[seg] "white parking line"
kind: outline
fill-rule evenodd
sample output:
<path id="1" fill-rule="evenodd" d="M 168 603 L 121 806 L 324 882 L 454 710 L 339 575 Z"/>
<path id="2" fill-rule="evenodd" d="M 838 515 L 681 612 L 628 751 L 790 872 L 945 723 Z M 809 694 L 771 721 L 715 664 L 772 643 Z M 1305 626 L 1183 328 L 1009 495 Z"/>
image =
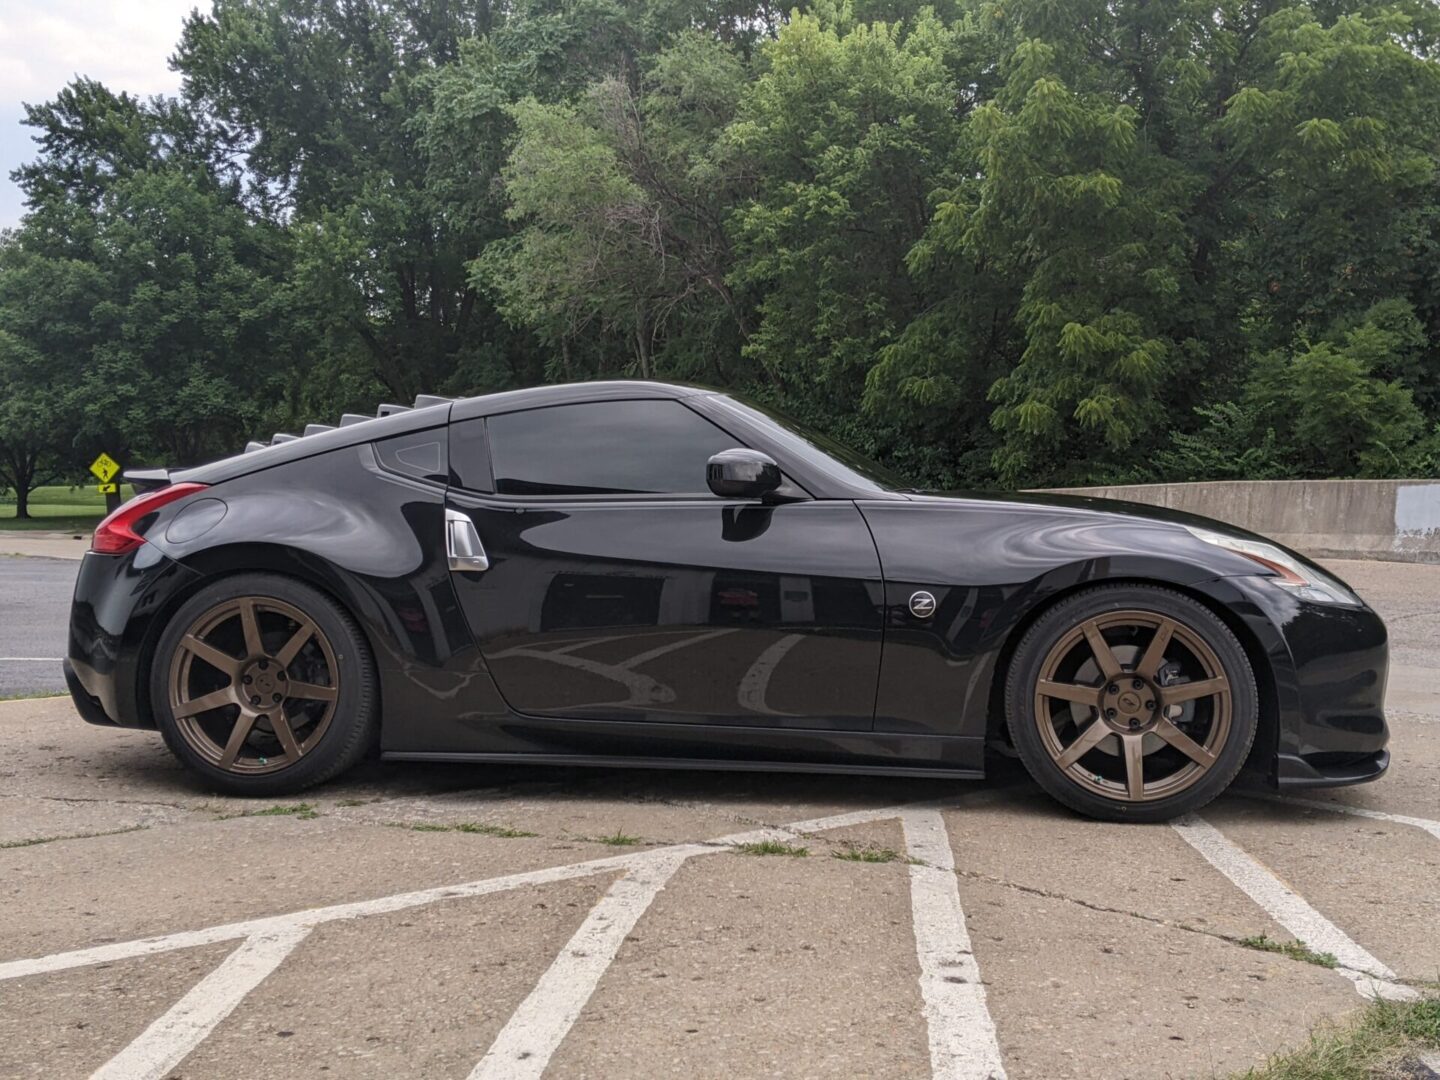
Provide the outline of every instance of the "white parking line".
<path id="1" fill-rule="evenodd" d="M 910 864 L 911 907 L 933 1075 L 938 1080 L 1005 1080 L 996 1031 L 986 1003 L 986 996 L 960 901 L 953 854 L 943 817 L 938 810 L 914 810 L 901 813 L 906 848 L 911 857 L 921 861 Z"/>
<path id="2" fill-rule="evenodd" d="M 59 663 L 63 662 L 63 658 L 57 657 L 0 657 L 0 662 L 30 662 Z"/>
<path id="3" fill-rule="evenodd" d="M 1395 973 L 1352 939 L 1253 857 L 1200 817 L 1192 814 L 1171 823 L 1183 839 L 1297 939 L 1313 951 L 1331 953 L 1337 960 L 1339 973 L 1350 979 L 1362 995 L 1383 997 L 1390 1000 L 1414 1000 L 1419 996 L 1415 990 L 1397 983 Z"/>
<path id="4" fill-rule="evenodd" d="M 733 845 L 765 839 L 785 838 L 874 821 L 901 818 L 908 854 L 922 862 L 911 866 L 910 880 L 923 1001 L 935 1077 L 945 1080 L 1003 1080 L 997 1038 L 961 909 L 950 845 L 936 802 L 844 813 L 687 844 L 389 896 L 1 963 L 1 981 L 239 939 L 245 942 L 134 1041 L 94 1075 L 105 1080 L 163 1077 L 190 1053 L 317 925 L 615 871 L 623 872 L 506 1025 L 471 1075 L 492 1080 L 538 1076 L 585 1006 L 628 933 L 679 866 L 691 858 L 730 850 Z"/>
<path id="5" fill-rule="evenodd" d="M 1356 816 L 1410 826 L 1426 831 L 1436 838 L 1440 840 L 1440 821 L 1391 813 L 1339 803 L 1290 797 L 1279 795 L 1259 794 L 1251 796 L 1281 804 L 1321 810 Z"/>
<path id="6" fill-rule="evenodd" d="M 579 1016 L 626 937 L 687 856 L 681 855 L 640 866 L 615 882 L 566 945 L 526 999 L 520 1005 L 470 1075 L 470 1080 L 532 1080 L 541 1076 L 554 1053 Z"/>
<path id="7" fill-rule="evenodd" d="M 213 1029 L 300 944 L 310 931 L 308 927 L 294 927 L 286 930 L 250 937 L 121 1052 L 92 1074 L 91 1080 L 163 1080 Z"/>

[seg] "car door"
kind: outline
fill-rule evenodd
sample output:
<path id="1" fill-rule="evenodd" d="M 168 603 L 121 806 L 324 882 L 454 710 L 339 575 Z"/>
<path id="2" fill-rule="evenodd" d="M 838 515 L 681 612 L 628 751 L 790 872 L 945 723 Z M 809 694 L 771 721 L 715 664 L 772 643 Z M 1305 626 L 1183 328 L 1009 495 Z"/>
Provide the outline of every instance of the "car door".
<path id="1" fill-rule="evenodd" d="M 512 709 L 526 715 L 587 719 L 857 730 L 871 729 L 881 650 L 883 591 L 875 544 L 853 501 L 804 498 L 777 506 L 717 497 L 706 489 L 705 466 L 712 453 L 745 444 L 676 399 L 647 399 L 562 404 L 455 422 L 451 430 L 451 458 L 456 478 L 447 498 L 458 545 L 484 548 L 471 566 L 452 560 L 456 593 L 493 678 Z"/>

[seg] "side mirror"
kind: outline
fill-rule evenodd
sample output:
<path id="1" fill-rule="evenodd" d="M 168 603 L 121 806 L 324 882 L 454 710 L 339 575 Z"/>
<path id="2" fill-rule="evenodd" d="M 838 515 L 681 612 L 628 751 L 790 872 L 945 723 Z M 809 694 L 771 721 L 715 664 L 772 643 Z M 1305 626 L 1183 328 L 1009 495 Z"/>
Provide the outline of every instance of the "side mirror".
<path id="1" fill-rule="evenodd" d="M 761 498 L 781 487 L 782 475 L 778 465 L 772 458 L 760 451 L 742 448 L 734 448 L 717 453 L 707 461 L 706 478 L 709 489 L 717 496 L 729 498 Z"/>

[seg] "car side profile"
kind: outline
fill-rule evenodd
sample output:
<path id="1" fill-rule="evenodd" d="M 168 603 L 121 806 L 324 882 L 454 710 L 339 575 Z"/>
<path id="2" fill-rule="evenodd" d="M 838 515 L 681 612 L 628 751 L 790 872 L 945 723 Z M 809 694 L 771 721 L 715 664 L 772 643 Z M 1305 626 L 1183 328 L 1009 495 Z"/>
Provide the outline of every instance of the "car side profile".
<path id="1" fill-rule="evenodd" d="M 172 751 L 214 789 L 257 796 L 293 792 L 338 775 L 375 747 L 385 759 L 754 769 L 981 778 L 988 747 L 1013 748 L 1039 785 L 1069 808 L 1104 819 L 1156 822 L 1199 808 L 1236 781 L 1282 789 L 1366 782 L 1386 771 L 1386 628 L 1346 585 L 1304 557 L 1228 525 L 1148 507 L 1063 496 L 922 494 L 824 437 L 729 393 L 652 382 L 620 381 L 542 387 L 457 400 L 429 397 L 285 436 L 199 468 L 129 472 L 140 494 L 102 522 L 77 576 L 65 675 L 81 715 L 93 723 L 158 729 Z"/>

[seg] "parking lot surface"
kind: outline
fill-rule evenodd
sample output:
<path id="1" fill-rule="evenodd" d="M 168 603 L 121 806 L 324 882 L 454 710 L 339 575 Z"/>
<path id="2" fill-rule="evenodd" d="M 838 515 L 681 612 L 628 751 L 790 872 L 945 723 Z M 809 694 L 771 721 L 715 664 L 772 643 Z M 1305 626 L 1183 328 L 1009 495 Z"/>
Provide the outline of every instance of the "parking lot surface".
<path id="1" fill-rule="evenodd" d="M 63 698 L 0 704 L 0 1077 L 954 1077 L 1202 1077 L 1231 1075 L 1303 1040 L 1317 1022 L 1346 1015 L 1374 995 L 1403 999 L 1440 975 L 1440 567 L 1377 563 L 1333 564 L 1389 620 L 1394 646 L 1390 696 L 1394 767 L 1378 784 L 1281 799 L 1233 795 L 1174 825 L 1120 826 L 1082 820 L 1046 800 L 1011 761 L 981 784 L 795 775 L 370 764 L 341 781 L 279 804 L 211 795 L 173 762 L 154 733 L 89 728 Z M 1328 968 L 1263 947 L 1297 940 L 1336 959 Z"/>

